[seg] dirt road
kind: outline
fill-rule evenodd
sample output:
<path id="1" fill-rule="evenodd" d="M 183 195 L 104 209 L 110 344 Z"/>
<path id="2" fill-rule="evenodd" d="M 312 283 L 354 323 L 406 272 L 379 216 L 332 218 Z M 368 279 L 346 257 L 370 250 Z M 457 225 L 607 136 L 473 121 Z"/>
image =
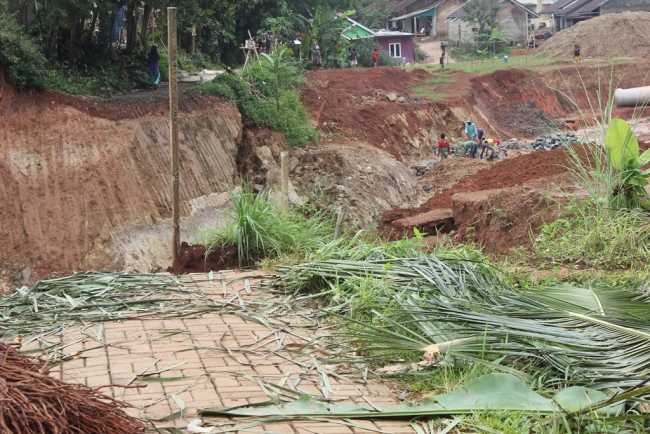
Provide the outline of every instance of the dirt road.
<path id="1" fill-rule="evenodd" d="M 425 60 L 419 63 L 426 64 L 439 64 L 439 60 L 441 56 L 442 52 L 440 43 L 442 41 L 430 41 L 422 42 L 416 41 L 416 42 L 421 50 L 428 54 L 428 56 Z M 449 46 L 447 45 L 445 60 L 445 63 L 457 63 L 449 54 Z"/>

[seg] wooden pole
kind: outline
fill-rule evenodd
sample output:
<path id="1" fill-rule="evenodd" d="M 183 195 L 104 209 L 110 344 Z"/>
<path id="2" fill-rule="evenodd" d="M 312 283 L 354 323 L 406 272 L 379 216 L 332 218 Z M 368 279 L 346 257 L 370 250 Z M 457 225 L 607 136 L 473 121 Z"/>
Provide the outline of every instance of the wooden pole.
<path id="1" fill-rule="evenodd" d="M 177 76 L 177 8 L 173 7 L 168 7 L 168 41 L 169 63 L 169 85 L 170 107 L 170 133 L 171 155 L 172 187 L 172 258 L 173 264 L 177 264 L 180 256 L 180 242 L 179 209 L 180 204 L 179 195 L 179 160 L 178 137 L 178 99 Z"/>
<path id="2" fill-rule="evenodd" d="M 288 185 L 289 181 L 288 152 L 281 152 L 281 188 L 282 196 L 281 207 L 281 211 L 283 214 L 288 212 L 289 206 L 289 190 Z"/>
<path id="3" fill-rule="evenodd" d="M 343 222 L 345 218 L 345 211 L 343 207 L 341 206 L 338 211 L 337 219 L 336 223 L 335 230 L 333 237 L 334 240 L 338 239 L 341 235 Z"/>

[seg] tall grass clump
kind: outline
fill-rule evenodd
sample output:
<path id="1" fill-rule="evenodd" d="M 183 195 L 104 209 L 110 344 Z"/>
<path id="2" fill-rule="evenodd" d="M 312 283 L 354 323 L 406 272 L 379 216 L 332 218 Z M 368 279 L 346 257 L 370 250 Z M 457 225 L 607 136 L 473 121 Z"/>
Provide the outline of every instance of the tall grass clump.
<path id="1" fill-rule="evenodd" d="M 305 207 L 293 207 L 286 214 L 281 213 L 275 193 L 271 190 L 266 190 L 256 194 L 247 185 L 239 193 L 231 191 L 232 209 L 228 212 L 225 226 L 204 230 L 199 236 L 199 243 L 206 245 L 206 257 L 217 247 L 237 245 L 239 265 L 250 265 L 256 260 L 264 258 L 276 258 L 303 257 L 319 249 L 331 239 L 333 232 L 333 218 L 328 213 Z"/>
<path id="2" fill-rule="evenodd" d="M 550 264 L 558 264 L 569 261 L 609 269 L 645 267 L 650 257 L 650 215 L 647 211 L 647 198 L 642 188 L 636 188 L 632 194 L 630 180 L 637 173 L 621 165 L 614 147 L 619 146 L 622 151 L 618 156 L 629 154 L 630 143 L 636 140 L 631 132 L 642 114 L 642 108 L 636 108 L 632 119 L 630 133 L 622 138 L 613 133 L 622 121 L 612 118 L 613 91 L 616 87 L 612 68 L 608 84 L 601 81 L 600 72 L 596 102 L 590 98 L 584 80 L 582 84 L 590 107 L 586 112 L 576 103 L 577 99 L 571 89 L 562 93 L 579 111 L 586 125 L 595 120 L 596 129 L 583 133 L 584 146 L 568 146 L 565 151 L 570 159 L 568 167 L 570 178 L 584 191 L 584 197 L 558 203 L 560 217 L 557 221 L 543 225 L 534 245 L 535 256 Z"/>

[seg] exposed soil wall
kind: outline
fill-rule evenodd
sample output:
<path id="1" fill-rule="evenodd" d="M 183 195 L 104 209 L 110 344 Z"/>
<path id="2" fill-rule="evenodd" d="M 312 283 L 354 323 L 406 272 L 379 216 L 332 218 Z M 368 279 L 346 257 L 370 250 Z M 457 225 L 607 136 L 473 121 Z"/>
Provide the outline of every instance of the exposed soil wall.
<path id="1" fill-rule="evenodd" d="M 121 231 L 129 232 L 129 226 L 141 224 L 151 228 L 171 216 L 168 101 L 164 93 L 127 95 L 109 100 L 78 98 L 34 91 L 17 94 L 6 90 L 0 103 L 0 215 L 4 268 L 23 261 L 25 266 L 37 266 L 46 261 L 48 269 L 61 271 L 120 267 L 149 253 L 146 245 L 127 250 L 132 257 L 124 257 L 125 252 L 111 250 Z M 197 215 L 208 206 L 223 204 L 223 198 L 211 196 L 225 191 L 237 178 L 236 164 L 237 144 L 242 132 L 241 118 L 236 107 L 213 98 L 194 99 L 181 97 L 180 108 L 181 213 L 185 216 Z M 150 237 L 160 243 L 164 238 L 155 230 Z M 143 268 L 152 262 L 144 261 Z"/>

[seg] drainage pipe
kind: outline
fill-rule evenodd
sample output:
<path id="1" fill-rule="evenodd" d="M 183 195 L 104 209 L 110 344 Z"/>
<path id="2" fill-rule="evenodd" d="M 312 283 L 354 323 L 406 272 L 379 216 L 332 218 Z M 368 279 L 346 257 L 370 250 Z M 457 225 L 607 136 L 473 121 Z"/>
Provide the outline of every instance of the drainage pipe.
<path id="1" fill-rule="evenodd" d="M 616 89 L 614 96 L 614 101 L 617 107 L 632 107 L 648 105 L 650 102 L 650 86 L 646 86 L 644 87 L 626 89 Z"/>

